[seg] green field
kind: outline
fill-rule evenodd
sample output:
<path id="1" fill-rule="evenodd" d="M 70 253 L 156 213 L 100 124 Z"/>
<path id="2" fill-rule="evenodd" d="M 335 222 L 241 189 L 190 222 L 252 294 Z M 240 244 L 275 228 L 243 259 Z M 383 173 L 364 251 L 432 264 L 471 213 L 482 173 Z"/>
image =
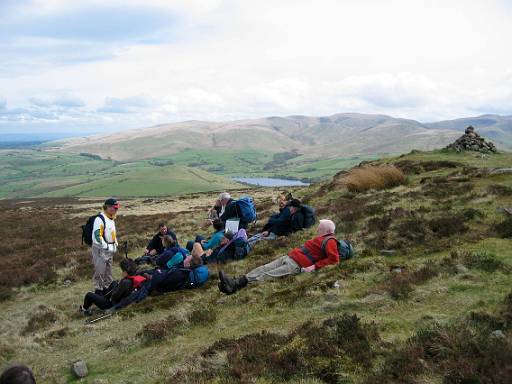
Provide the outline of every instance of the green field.
<path id="1" fill-rule="evenodd" d="M 315 157 L 286 153 L 274 154 L 252 150 L 186 150 L 171 156 L 124 163 L 103 159 L 89 154 L 74 154 L 34 149 L 0 150 L 0 198 L 51 197 L 76 196 L 102 196 L 113 195 L 122 197 L 139 196 L 161 196 L 235 188 L 240 186 L 229 179 L 234 176 L 271 177 L 290 178 L 308 181 L 319 181 L 332 176 L 340 170 L 353 166 L 364 160 L 376 159 L 376 156 L 353 156 L 349 158 L 319 159 Z"/>
<path id="2" fill-rule="evenodd" d="M 93 158 L 87 156 L 30 150 L 8 150 L 0 152 L 0 197 L 47 197 L 76 196 L 105 196 L 109 195 L 124 196 L 151 196 L 172 195 L 234 188 L 239 185 L 221 176 L 206 172 L 202 170 L 179 165 L 155 165 L 147 161 L 123 164 L 112 161 Z"/>

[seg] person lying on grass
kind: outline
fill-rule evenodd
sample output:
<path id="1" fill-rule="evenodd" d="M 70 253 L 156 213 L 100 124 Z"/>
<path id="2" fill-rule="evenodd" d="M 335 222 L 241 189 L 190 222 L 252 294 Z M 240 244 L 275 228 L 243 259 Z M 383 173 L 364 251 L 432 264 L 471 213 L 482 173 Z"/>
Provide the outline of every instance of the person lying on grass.
<path id="1" fill-rule="evenodd" d="M 83 305 L 80 306 L 79 311 L 86 315 L 91 315 L 91 307 L 93 304 L 102 310 L 106 310 L 112 307 L 123 299 L 131 294 L 135 290 L 139 289 L 146 280 L 146 277 L 137 275 L 137 267 L 135 263 L 132 259 L 126 258 L 120 261 L 120 267 L 122 271 L 122 280 L 112 282 L 108 290 L 104 294 L 100 294 L 92 292 L 88 292 L 85 296 Z"/>
<path id="2" fill-rule="evenodd" d="M 304 226 L 304 216 L 301 210 L 301 201 L 297 199 L 293 199 L 289 201 L 285 200 L 283 195 L 281 195 L 279 201 L 279 212 L 270 217 L 262 232 L 255 235 L 248 239 L 249 244 L 252 248 L 258 242 L 264 240 L 274 240 L 281 236 L 287 236 L 294 232 L 301 230 Z"/>
<path id="3" fill-rule="evenodd" d="M 150 294 L 158 294 L 185 289 L 197 288 L 205 284 L 209 277 L 208 267 L 204 264 L 200 257 L 195 257 L 189 254 L 184 260 L 182 265 L 176 265 L 169 269 L 164 269 L 156 268 L 151 271 L 145 271 L 145 275 L 147 279 L 138 290 L 132 291 L 132 293 L 113 306 L 111 310 L 119 310 L 133 303 L 137 303 L 145 299 Z"/>
<path id="4" fill-rule="evenodd" d="M 248 284 L 264 280 L 277 278 L 289 275 L 294 275 L 303 272 L 311 272 L 326 266 L 338 263 L 340 259 L 337 240 L 334 236 L 335 230 L 335 224 L 330 220 L 320 220 L 317 230 L 317 236 L 307 242 L 301 247 L 295 248 L 286 255 L 280 257 L 272 262 L 256 268 L 246 274 L 236 278 L 232 278 L 228 276 L 222 271 L 219 272 L 219 282 L 218 286 L 220 291 L 226 294 L 232 294 L 243 288 Z M 324 243 L 325 238 L 329 240 Z"/>
<path id="5" fill-rule="evenodd" d="M 225 232 L 218 246 L 214 249 L 206 249 L 202 244 L 197 242 L 193 244 L 192 251 L 193 256 L 201 258 L 205 264 L 218 263 L 224 263 L 230 260 L 237 260 L 244 259 L 251 250 L 247 241 L 247 235 L 245 229 L 240 229 L 237 233 Z"/>

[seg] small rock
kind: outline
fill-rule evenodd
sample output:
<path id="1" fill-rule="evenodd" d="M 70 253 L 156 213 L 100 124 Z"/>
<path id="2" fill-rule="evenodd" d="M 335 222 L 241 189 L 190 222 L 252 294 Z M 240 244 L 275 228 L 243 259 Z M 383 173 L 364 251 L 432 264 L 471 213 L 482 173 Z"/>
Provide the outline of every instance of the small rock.
<path id="1" fill-rule="evenodd" d="M 456 269 L 457 273 L 462 274 L 464 274 L 468 272 L 468 268 L 461 264 L 457 264 L 456 267 Z"/>
<path id="2" fill-rule="evenodd" d="M 79 360 L 77 361 L 76 361 L 72 364 L 71 369 L 72 373 L 78 378 L 85 378 L 88 374 L 88 369 L 86 364 L 84 360 Z"/>
<path id="3" fill-rule="evenodd" d="M 501 330 L 496 330 L 491 333 L 491 337 L 495 339 L 504 339 L 506 337 L 503 331 Z"/>
<path id="4" fill-rule="evenodd" d="M 402 273 L 402 268 L 398 267 L 394 268 L 392 268 L 391 271 L 393 273 Z"/>
<path id="5" fill-rule="evenodd" d="M 380 255 L 385 256 L 392 256 L 396 255 L 396 251 L 394 250 L 381 250 L 379 251 Z"/>
<path id="6" fill-rule="evenodd" d="M 341 285 L 337 279 L 333 284 L 333 288 L 338 289 L 342 286 Z"/>
<path id="7" fill-rule="evenodd" d="M 338 301 L 338 298 L 336 294 L 332 293 L 326 293 L 324 299 L 329 302 L 334 302 Z"/>
<path id="8" fill-rule="evenodd" d="M 63 283 L 64 286 L 70 286 L 72 284 L 71 280 L 67 279 L 68 280 L 64 280 Z"/>

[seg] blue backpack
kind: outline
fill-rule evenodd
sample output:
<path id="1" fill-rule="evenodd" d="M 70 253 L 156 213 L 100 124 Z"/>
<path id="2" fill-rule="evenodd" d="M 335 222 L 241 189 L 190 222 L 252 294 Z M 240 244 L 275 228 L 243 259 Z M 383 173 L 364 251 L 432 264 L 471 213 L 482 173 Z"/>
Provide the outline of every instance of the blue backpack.
<path id="1" fill-rule="evenodd" d="M 237 200 L 236 203 L 239 209 L 238 209 L 240 216 L 239 218 L 248 223 L 255 221 L 257 217 L 256 209 L 252 198 L 248 196 L 244 196 Z"/>
<path id="2" fill-rule="evenodd" d="M 194 288 L 199 287 L 203 285 L 208 281 L 209 277 L 209 271 L 207 266 L 205 265 L 201 265 L 197 267 L 189 270 L 189 278 L 188 287 L 190 288 Z"/>

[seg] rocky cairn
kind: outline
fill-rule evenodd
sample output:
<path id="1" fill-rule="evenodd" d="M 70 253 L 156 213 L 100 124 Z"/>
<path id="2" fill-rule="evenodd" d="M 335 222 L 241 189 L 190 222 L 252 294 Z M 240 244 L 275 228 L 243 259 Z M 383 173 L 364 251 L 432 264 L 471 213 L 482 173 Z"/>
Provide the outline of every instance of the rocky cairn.
<path id="1" fill-rule="evenodd" d="M 496 153 L 497 149 L 493 143 L 489 141 L 487 141 L 476 133 L 474 127 L 470 126 L 465 129 L 465 134 L 460 137 L 453 143 L 447 146 L 447 149 L 451 149 L 458 152 L 467 151 L 474 151 L 482 153 Z"/>

